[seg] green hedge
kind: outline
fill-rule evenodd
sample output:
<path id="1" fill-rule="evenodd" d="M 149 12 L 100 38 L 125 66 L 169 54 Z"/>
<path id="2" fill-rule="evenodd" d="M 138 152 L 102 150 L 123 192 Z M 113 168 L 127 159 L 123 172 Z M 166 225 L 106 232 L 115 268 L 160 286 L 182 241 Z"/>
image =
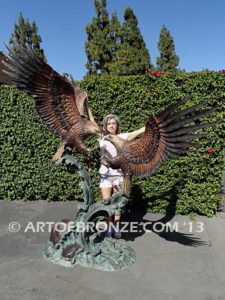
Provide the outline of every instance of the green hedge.
<path id="1" fill-rule="evenodd" d="M 36 113 L 33 100 L 13 87 L 0 86 L 1 112 L 0 120 L 1 126 L 0 145 L 1 149 L 0 194 L 0 199 L 12 200 L 16 199 L 31 200 L 43 199 L 48 201 L 57 200 L 63 201 L 77 199 L 82 199 L 82 192 L 78 185 L 79 179 L 78 175 L 68 173 L 64 167 L 57 167 L 52 164 L 51 159 L 58 146 L 59 140 L 51 134 Z M 193 94 L 193 100 L 189 101 L 188 105 L 204 100 L 206 105 L 212 105 L 216 103 L 224 107 L 225 89 L 225 75 L 218 72 L 182 73 L 169 73 L 156 76 L 149 75 L 143 76 L 134 76 L 114 78 L 96 78 L 80 82 L 81 87 L 88 92 L 90 105 L 100 124 L 104 116 L 109 113 L 115 113 L 120 116 L 123 132 L 130 131 L 143 126 L 149 114 L 158 112 L 173 101 L 189 94 Z M 171 207 L 176 206 L 176 212 L 184 214 L 195 212 L 209 216 L 215 214 L 219 198 L 218 194 L 224 163 L 222 156 L 222 150 L 225 127 L 225 123 L 221 123 L 212 129 L 207 129 L 208 138 L 200 141 L 201 147 L 191 150 L 188 156 L 166 162 L 152 177 L 143 179 L 134 179 L 133 197 L 137 200 L 148 204 L 149 211 L 165 213 Z M 96 197 L 100 199 L 98 180 L 99 153 L 95 153 L 93 161 L 91 174 L 95 188 Z M 223 119 L 225 114 L 223 109 L 206 120 L 214 120 L 219 117 Z M 207 153 L 208 148 L 212 148 L 216 151 L 211 156 Z"/>

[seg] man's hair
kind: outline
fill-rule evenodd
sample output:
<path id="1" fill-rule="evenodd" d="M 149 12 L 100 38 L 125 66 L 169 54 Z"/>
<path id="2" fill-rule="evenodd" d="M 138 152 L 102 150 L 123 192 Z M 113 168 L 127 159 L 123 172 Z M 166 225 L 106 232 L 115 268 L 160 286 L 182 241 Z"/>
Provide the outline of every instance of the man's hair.
<path id="1" fill-rule="evenodd" d="M 105 116 L 103 120 L 103 125 L 104 133 L 107 134 L 108 134 L 107 128 L 107 124 L 109 120 L 114 119 L 116 121 L 117 125 L 116 135 L 117 134 L 121 133 L 120 132 L 120 121 L 118 116 L 114 114 L 110 114 L 106 116 Z"/>

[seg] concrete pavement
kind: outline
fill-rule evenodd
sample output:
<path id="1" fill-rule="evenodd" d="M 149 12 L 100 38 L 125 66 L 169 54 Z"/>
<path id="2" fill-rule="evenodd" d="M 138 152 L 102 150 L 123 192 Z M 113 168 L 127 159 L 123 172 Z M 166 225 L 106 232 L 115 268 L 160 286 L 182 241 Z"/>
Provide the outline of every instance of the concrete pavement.
<path id="1" fill-rule="evenodd" d="M 44 227 L 44 232 L 34 232 L 29 224 L 39 224 L 73 217 L 79 203 L 75 202 L 57 203 L 46 203 L 42 201 L 25 203 L 0 201 L 0 300 L 7 300 L 72 300 L 76 299 L 111 300 L 115 299 L 124 300 L 143 299 L 164 300 L 185 300 L 189 299 L 198 300 L 208 300 L 225 299 L 225 213 L 219 213 L 213 218 L 198 216 L 193 221 L 187 216 L 164 217 L 160 215 L 145 213 L 141 211 L 124 215 L 124 219 L 140 223 L 139 229 L 145 227 L 149 232 L 142 230 L 138 233 L 124 234 L 126 241 L 136 252 L 137 257 L 136 261 L 129 269 L 115 272 L 103 272 L 91 269 L 80 268 L 70 269 L 49 263 L 43 259 L 42 252 L 49 237 L 48 227 Z M 17 233 L 9 230 L 10 222 L 19 222 L 21 227 Z M 168 230 L 162 230 L 161 223 L 168 222 L 175 231 Z"/>

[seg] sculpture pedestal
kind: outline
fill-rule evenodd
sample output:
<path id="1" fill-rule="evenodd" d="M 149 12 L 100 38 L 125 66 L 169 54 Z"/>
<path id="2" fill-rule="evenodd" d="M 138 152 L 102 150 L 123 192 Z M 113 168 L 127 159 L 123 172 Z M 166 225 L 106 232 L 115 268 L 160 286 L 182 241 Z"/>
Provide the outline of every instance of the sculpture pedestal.
<path id="1" fill-rule="evenodd" d="M 92 251 L 86 251 L 88 250 L 77 248 L 74 243 L 69 244 L 68 241 L 65 241 L 66 246 L 62 243 L 60 247 L 55 248 L 51 242 L 48 242 L 46 250 L 44 252 L 44 257 L 49 261 L 56 264 L 66 267 L 74 267 L 79 266 L 96 269 L 104 271 L 113 271 L 125 269 L 134 263 L 136 255 L 134 250 L 123 242 L 109 238 L 102 239 L 96 239 L 94 242 Z M 71 250 L 68 257 L 64 257 L 65 249 Z"/>
<path id="2" fill-rule="evenodd" d="M 75 158 L 69 155 L 65 155 L 57 164 L 61 164 L 64 160 L 66 164 L 75 165 L 82 179 L 82 185 L 84 193 L 84 205 L 79 210 L 73 220 L 63 220 L 55 225 L 51 233 L 50 238 L 44 251 L 43 255 L 45 259 L 53 263 L 61 265 L 65 267 L 74 267 L 79 266 L 106 271 L 112 271 L 125 269 L 135 262 L 136 256 L 135 251 L 124 242 L 110 238 L 105 237 L 104 230 L 98 230 L 103 224 L 107 225 L 107 220 L 121 210 L 127 203 L 128 199 L 119 192 L 114 194 L 105 201 L 95 202 L 92 190 L 92 184 L 89 174 Z"/>

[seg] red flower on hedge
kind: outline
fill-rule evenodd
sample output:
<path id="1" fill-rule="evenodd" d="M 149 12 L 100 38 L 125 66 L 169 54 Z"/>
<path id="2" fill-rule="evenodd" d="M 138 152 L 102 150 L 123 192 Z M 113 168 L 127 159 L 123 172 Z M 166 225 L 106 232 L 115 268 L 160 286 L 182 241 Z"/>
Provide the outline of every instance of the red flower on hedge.
<path id="1" fill-rule="evenodd" d="M 166 72 L 160 71 L 151 71 L 147 73 L 147 74 L 155 76 L 158 76 L 163 74 Z"/>
<path id="2" fill-rule="evenodd" d="M 215 153 L 215 149 L 211 147 L 212 148 L 208 148 L 207 152 L 209 156 L 211 156 Z"/>

